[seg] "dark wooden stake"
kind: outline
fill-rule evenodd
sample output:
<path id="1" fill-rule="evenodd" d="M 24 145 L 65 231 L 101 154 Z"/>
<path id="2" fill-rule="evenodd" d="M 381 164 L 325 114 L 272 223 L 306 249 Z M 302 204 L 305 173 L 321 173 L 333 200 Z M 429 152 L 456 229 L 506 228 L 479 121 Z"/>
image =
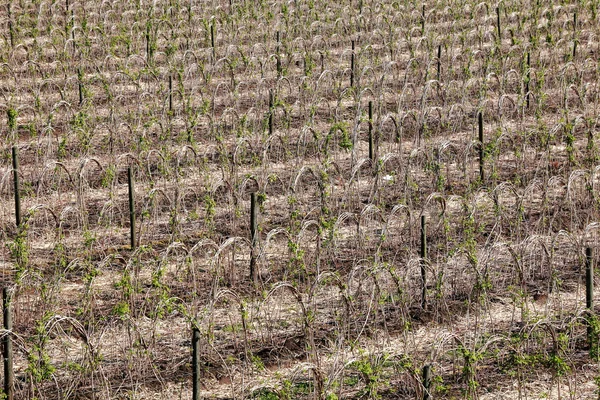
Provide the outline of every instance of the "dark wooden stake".
<path id="1" fill-rule="evenodd" d="M 69 27 L 69 0 L 66 0 L 65 3 L 65 17 L 64 15 L 65 21 L 65 37 L 68 37 L 69 31 L 68 33 Z"/>
<path id="2" fill-rule="evenodd" d="M 274 101 L 274 96 L 273 91 L 269 90 L 269 104 L 268 125 L 268 130 L 269 136 L 271 136 L 273 132 L 273 115 L 274 109 L 273 111 Z"/>
<path id="3" fill-rule="evenodd" d="M 593 297 L 594 283 L 593 278 L 594 272 L 592 262 L 592 249 L 588 247 L 586 250 L 586 308 L 592 312 L 594 306 L 593 301 Z"/>
<path id="4" fill-rule="evenodd" d="M 83 85 L 82 81 L 83 77 L 83 73 L 81 69 L 82 68 L 78 68 L 78 82 L 79 102 L 80 107 L 83 103 Z"/>
<path id="5" fill-rule="evenodd" d="M 497 21 L 497 29 L 498 43 L 501 44 L 502 40 L 501 32 L 500 17 L 500 8 L 498 7 L 496 7 Z"/>
<path id="6" fill-rule="evenodd" d="M 173 110 L 173 99 L 172 92 L 173 94 L 172 83 L 172 75 L 169 75 L 169 111 L 172 112 Z"/>
<path id="7" fill-rule="evenodd" d="M 353 39 L 351 43 L 352 48 L 351 59 L 351 65 L 350 70 L 351 68 L 350 75 L 350 87 L 354 87 L 354 80 L 355 60 L 355 42 Z"/>
<path id="8" fill-rule="evenodd" d="M 146 26 L 146 47 L 147 59 L 147 63 L 150 64 L 152 56 L 152 52 L 150 40 L 150 26 L 149 22 Z"/>
<path id="9" fill-rule="evenodd" d="M 572 59 L 574 59 L 576 55 L 577 45 L 578 40 L 577 39 L 577 12 L 574 13 L 573 22 L 573 44 Z"/>
<path id="10" fill-rule="evenodd" d="M 136 246 L 135 223 L 135 217 L 134 194 L 134 184 L 132 174 L 132 168 L 128 166 L 128 180 L 129 202 L 130 226 L 130 240 L 131 250 L 135 250 Z"/>
<path id="11" fill-rule="evenodd" d="M 485 178 L 484 173 L 484 155 L 483 132 L 483 121 L 482 112 L 478 112 L 478 120 L 479 142 L 479 165 L 480 179 L 481 183 L 483 183 Z"/>
<path id="12" fill-rule="evenodd" d="M 278 77 L 280 77 L 282 72 L 280 56 L 280 32 L 278 31 L 277 30 L 276 37 L 277 44 L 276 49 L 276 65 Z"/>
<path id="13" fill-rule="evenodd" d="M 438 82 L 440 82 L 441 76 L 441 45 L 438 46 L 437 57 L 437 78 Z"/>
<path id="14" fill-rule="evenodd" d="M 426 267 L 427 252 L 426 231 L 426 216 L 421 214 L 421 245 L 420 249 L 421 261 L 422 290 L 422 300 L 421 304 L 422 308 L 426 308 L 426 288 L 427 284 Z"/>
<path id="15" fill-rule="evenodd" d="M 429 393 L 431 381 L 430 378 L 430 372 L 431 366 L 426 364 L 423 368 L 422 372 L 423 392 L 423 400 L 427 400 L 431 398 Z"/>
<path id="16" fill-rule="evenodd" d="M 320 56 L 321 72 L 322 74 L 324 71 L 324 54 L 323 52 L 319 52 Z"/>
<path id="17" fill-rule="evenodd" d="M 15 201 L 15 215 L 16 225 L 18 229 L 21 227 L 21 207 L 19 185 L 19 178 L 18 171 L 19 167 L 18 158 L 18 151 L 16 146 L 12 146 L 12 154 L 13 176 L 14 191 Z"/>
<path id="18" fill-rule="evenodd" d="M 374 154 L 373 133 L 373 108 L 372 101 L 369 101 L 368 105 L 369 127 L 368 135 L 369 143 L 369 156 L 370 160 L 374 161 Z"/>
<path id="19" fill-rule="evenodd" d="M 71 29 L 71 37 L 73 41 L 73 46 L 74 50 L 76 49 L 75 36 L 75 30 L 73 29 Z M 73 25 L 74 23 L 74 18 L 75 20 L 74 14 L 74 10 L 71 10 L 70 13 L 71 14 L 70 16 L 72 23 Z"/>
<path id="20" fill-rule="evenodd" d="M 250 217 L 251 243 L 251 252 L 250 269 L 250 273 L 252 281 L 256 284 L 258 280 L 258 273 L 256 263 L 256 256 L 257 248 L 256 250 L 257 240 L 257 232 L 256 209 L 256 192 L 251 192 Z"/>
<path id="21" fill-rule="evenodd" d="M 14 387 L 13 358 L 11 333 L 4 335 L 3 342 L 4 372 L 4 392 L 6 400 L 14 400 Z M 3 315 L 4 329 L 10 332 L 12 331 L 12 317 L 10 307 L 11 300 L 8 288 L 3 288 Z"/>
<path id="22" fill-rule="evenodd" d="M 211 24 L 210 27 L 211 41 L 211 45 L 212 49 L 213 57 L 215 57 L 216 50 L 215 49 L 215 29 L 214 24 Z"/>
<path id="23" fill-rule="evenodd" d="M 423 3 L 422 8 L 422 12 L 421 27 L 421 31 L 422 35 L 424 35 L 425 25 L 425 6 Z"/>
<path id="24" fill-rule="evenodd" d="M 8 23 L 9 31 L 10 43 L 12 49 L 14 46 L 14 30 L 12 22 L 12 20 L 11 5 L 9 1 L 7 9 L 8 16 Z"/>
<path id="25" fill-rule="evenodd" d="M 199 400 L 200 398 L 199 394 L 200 388 L 200 366 L 199 349 L 200 333 L 198 327 L 192 326 L 192 365 L 193 385 L 192 400 Z"/>
<path id="26" fill-rule="evenodd" d="M 597 339 L 593 333 L 594 330 L 591 321 L 594 315 L 593 293 L 594 287 L 594 275 L 592 253 L 592 249 L 588 247 L 586 250 L 586 306 L 588 317 L 588 324 L 587 329 L 588 343 L 591 350 L 590 352 L 594 353 L 593 349 L 598 345 L 595 343 Z"/>
<path id="27" fill-rule="evenodd" d="M 526 81 L 526 86 L 525 90 L 526 94 L 526 107 L 529 108 L 530 104 L 529 93 L 530 73 L 530 54 L 528 51 L 527 56 L 527 64 L 526 66 L 527 70 Z"/>

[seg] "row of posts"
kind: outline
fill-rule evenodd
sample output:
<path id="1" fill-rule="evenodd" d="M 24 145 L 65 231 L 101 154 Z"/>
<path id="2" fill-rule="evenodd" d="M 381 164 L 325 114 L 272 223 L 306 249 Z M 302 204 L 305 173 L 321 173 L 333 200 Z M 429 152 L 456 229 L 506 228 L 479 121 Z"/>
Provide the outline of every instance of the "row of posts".
<path id="1" fill-rule="evenodd" d="M 10 309 L 11 297 L 7 286 L 3 290 L 3 323 L 5 332 L 2 337 L 4 365 L 4 392 L 6 400 L 14 400 L 14 391 L 13 358 L 11 335 L 12 329 L 11 307 Z M 257 256 L 257 232 L 256 193 L 252 192 L 251 196 L 250 219 L 251 243 L 250 276 L 255 285 L 258 279 L 258 269 L 256 264 Z M 427 248 L 426 215 L 421 215 L 420 253 L 421 261 L 422 292 L 421 305 L 424 310 L 427 306 L 427 265 L 428 259 Z M 193 400 L 199 400 L 200 380 L 200 362 L 199 349 L 200 333 L 195 324 L 192 328 L 192 360 L 193 382 Z M 13 145 L 12 152 L 13 178 L 15 199 L 15 217 L 18 233 L 22 228 L 19 176 L 18 172 L 19 168 L 17 147 Z M 589 318 L 593 318 L 593 274 L 594 276 L 592 249 L 588 247 L 585 252 L 586 256 L 586 306 Z M 130 226 L 130 246 L 133 251 L 136 247 L 134 189 L 132 171 L 131 167 L 128 167 L 128 179 Z M 429 400 L 430 372 L 430 365 L 424 365 L 422 380 L 424 393 L 423 398 Z M 592 343 L 591 322 L 588 326 L 588 335 L 590 348 L 598 343 Z M 479 114 L 479 125 L 480 141 L 482 134 L 482 118 Z M 372 108 L 369 106 L 369 117 L 372 117 Z"/>
<path id="2" fill-rule="evenodd" d="M 10 304 L 11 296 L 6 286 L 3 290 L 3 323 L 5 331 L 2 340 L 3 345 L 4 373 L 4 395 L 7 400 L 14 400 L 14 382 L 12 344 L 11 338 L 12 326 L 12 321 Z M 200 334 L 197 326 L 192 326 L 192 350 L 193 400 L 199 400 L 200 380 L 200 365 L 199 348 Z M 257 236 L 256 209 L 256 193 L 251 193 L 251 250 L 250 273 L 252 279 L 256 284 L 257 278 L 256 253 Z M 420 250 L 421 260 L 422 292 L 421 306 L 425 309 L 427 304 L 426 293 L 427 281 L 426 266 L 427 254 L 426 231 L 426 217 L 421 215 L 421 246 Z M 586 248 L 586 306 L 589 317 L 593 316 L 593 276 L 592 253 L 591 248 Z M 17 230 L 21 230 L 21 212 L 18 169 L 18 155 L 16 145 L 12 149 L 12 157 L 15 199 L 15 215 Z M 130 217 L 130 246 L 133 251 L 136 247 L 134 193 L 132 170 L 129 166 L 128 171 L 129 205 Z M 479 112 L 478 117 L 479 160 L 480 180 L 484 182 L 483 116 Z M 430 377 L 431 365 L 425 365 L 422 370 L 423 399 L 428 400 L 430 396 Z M 372 127 L 372 102 L 369 102 L 369 158 L 374 159 Z M 350 86 L 354 87 L 355 55 L 355 42 L 352 40 L 352 46 L 350 76 Z M 271 93 L 269 104 L 269 131 L 272 132 L 273 121 L 272 116 L 273 98 Z M 499 8 L 496 8 L 498 38 L 501 37 Z M 440 78 L 440 70 L 441 46 L 438 46 L 438 63 L 437 67 L 438 81 Z M 214 53 L 214 27 L 211 23 L 211 44 Z M 529 107 L 529 72 L 528 70 L 527 89 L 527 104 Z M 422 30 L 424 30 L 425 15 L 423 6 Z M 529 71 L 530 57 L 527 53 L 527 65 Z M 169 83 L 170 93 L 172 89 L 172 80 L 170 76 Z M 170 94 L 169 103 L 170 109 L 172 108 L 172 99 Z M 588 337 L 590 332 L 592 327 L 588 327 Z M 598 345 L 591 342 L 589 346 Z M 576 41 L 573 51 L 575 55 Z M 11 43 L 13 38 L 11 29 Z M 278 58 L 278 72 L 280 66 Z M 80 88 L 80 102 L 82 97 Z M 576 13 L 574 19 L 576 21 Z"/>

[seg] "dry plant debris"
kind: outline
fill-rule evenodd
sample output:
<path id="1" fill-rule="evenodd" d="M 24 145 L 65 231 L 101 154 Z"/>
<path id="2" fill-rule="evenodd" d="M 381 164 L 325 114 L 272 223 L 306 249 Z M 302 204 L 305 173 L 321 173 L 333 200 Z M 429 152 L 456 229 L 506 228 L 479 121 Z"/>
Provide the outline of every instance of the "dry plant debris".
<path id="1" fill-rule="evenodd" d="M 455 0 L 422 3 L 406 1 L 141 1 L 12 0 L 0 7 L 1 150 L 0 169 L 1 281 L 12 293 L 13 330 L 0 332 L 14 344 L 15 399 L 188 399 L 192 397 L 191 327 L 200 330 L 200 397 L 227 399 L 424 399 L 423 368 L 430 365 L 429 398 L 469 399 L 594 398 L 600 383 L 598 356 L 599 321 L 586 304 L 586 248 L 592 248 L 592 264 L 597 264 L 600 203 L 598 1 L 592 0 L 553 2 L 504 0 L 498 4 Z M 12 149 L 17 150 L 21 224 L 15 225 Z M 128 168 L 132 168 L 135 241 L 131 247 Z M 256 199 L 251 223 L 251 198 Z"/>

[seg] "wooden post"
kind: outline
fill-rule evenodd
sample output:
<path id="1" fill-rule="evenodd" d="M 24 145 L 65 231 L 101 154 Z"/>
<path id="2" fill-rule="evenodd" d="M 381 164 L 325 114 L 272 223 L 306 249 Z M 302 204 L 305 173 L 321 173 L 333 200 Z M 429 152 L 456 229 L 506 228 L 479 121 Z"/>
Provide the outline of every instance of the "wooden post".
<path id="1" fill-rule="evenodd" d="M 150 33 L 150 23 L 147 23 L 146 28 L 146 47 L 147 59 L 147 63 L 150 64 L 152 55 L 151 52 Z"/>
<path id="2" fill-rule="evenodd" d="M 9 32 L 10 42 L 11 48 L 15 47 L 14 46 L 14 30 L 12 22 L 11 4 L 9 1 L 7 8 L 7 12 Z"/>
<path id="3" fill-rule="evenodd" d="M 83 85 L 82 81 L 83 75 L 81 68 L 78 68 L 78 83 L 79 101 L 79 105 L 80 107 L 83 103 Z"/>
<path id="4" fill-rule="evenodd" d="M 598 356 L 597 342 L 598 338 L 594 333 L 594 329 L 591 321 L 594 316 L 593 292 L 594 288 L 594 275 L 592 254 L 592 250 L 589 246 L 586 251 L 586 305 L 588 322 L 587 329 L 588 342 L 590 350 L 590 354 Z"/>
<path id="5" fill-rule="evenodd" d="M 528 51 L 527 56 L 527 62 L 526 66 L 527 70 L 526 79 L 526 86 L 525 90 L 526 96 L 526 107 L 529 108 L 530 104 L 529 93 L 530 73 L 530 54 Z"/>
<path id="6" fill-rule="evenodd" d="M 268 125 L 268 130 L 269 136 L 271 136 L 273 132 L 273 113 L 274 99 L 274 95 L 272 90 L 270 90 L 269 93 L 269 104 Z"/>
<path id="7" fill-rule="evenodd" d="M 497 29 L 498 43 L 501 44 L 502 40 L 501 32 L 500 17 L 500 8 L 498 7 L 496 7 L 497 21 Z"/>
<path id="8" fill-rule="evenodd" d="M 173 99 L 172 92 L 173 94 L 172 83 L 172 76 L 170 73 L 169 78 L 169 111 L 172 112 L 173 110 Z"/>
<path id="9" fill-rule="evenodd" d="M 438 82 L 440 82 L 441 76 L 441 45 L 438 45 L 437 58 L 437 78 Z"/>
<path id="10" fill-rule="evenodd" d="M 482 112 L 478 112 L 478 126 L 479 148 L 479 164 L 480 180 L 483 185 L 484 181 L 485 177 L 484 172 L 484 149 L 483 138 L 484 140 L 483 133 L 483 121 Z"/>
<path id="11" fill-rule="evenodd" d="M 65 38 L 67 38 L 69 33 L 69 25 L 70 27 L 69 20 L 69 0 L 66 0 L 65 3 L 65 17 L 64 15 L 65 21 Z"/>
<path id="12" fill-rule="evenodd" d="M 129 202 L 130 226 L 130 240 L 131 250 L 135 250 L 136 246 L 135 223 L 135 218 L 134 195 L 134 184 L 132 174 L 132 168 L 128 166 L 128 180 Z"/>
<path id="13" fill-rule="evenodd" d="M 425 25 L 425 4 L 423 4 L 422 7 L 422 11 L 421 28 L 421 32 L 422 36 L 424 35 Z"/>
<path id="14" fill-rule="evenodd" d="M 16 146 L 12 146 L 12 154 L 13 176 L 14 191 L 15 201 L 15 213 L 16 225 L 19 230 L 21 226 L 21 207 L 19 185 L 19 178 L 18 171 L 19 167 L 18 158 L 18 151 Z"/>
<path id="15" fill-rule="evenodd" d="M 282 72 L 280 56 L 280 44 L 279 46 L 280 40 L 280 33 L 278 30 L 276 33 L 276 43 L 277 41 L 276 50 L 276 62 L 277 74 L 278 78 L 280 77 Z"/>
<path id="16" fill-rule="evenodd" d="M 71 8 L 70 13 L 71 24 L 70 27 L 72 28 L 74 27 L 75 19 L 74 14 L 74 10 L 72 9 Z M 71 37 L 73 41 L 73 47 L 74 51 L 76 49 L 75 36 L 75 29 L 71 29 Z"/>
<path id="17" fill-rule="evenodd" d="M 188 24 L 190 27 L 191 28 L 192 9 L 192 2 L 188 2 L 187 7 L 187 20 Z M 189 46 L 188 47 L 189 49 Z"/>
<path id="18" fill-rule="evenodd" d="M 322 74 L 324 71 L 324 54 L 323 52 L 319 52 L 320 56 L 321 72 Z"/>
<path id="19" fill-rule="evenodd" d="M 215 48 L 215 32 L 214 23 L 211 23 L 210 28 L 211 40 L 211 44 L 213 56 L 214 59 L 216 51 Z"/>
<path id="20" fill-rule="evenodd" d="M 574 59 L 576 55 L 577 45 L 578 41 L 577 36 L 577 12 L 574 13 L 573 22 L 573 42 L 572 59 Z"/>
<path id="21" fill-rule="evenodd" d="M 13 358 L 11 332 L 12 330 L 12 318 L 10 306 L 11 300 L 8 288 L 3 288 L 3 317 L 4 329 L 11 333 L 5 335 L 3 339 L 4 374 L 4 392 L 6 400 L 14 400 L 14 387 Z"/>
<path id="22" fill-rule="evenodd" d="M 592 262 L 592 249 L 588 247 L 586 250 L 586 307 L 589 311 L 593 311 L 594 306 L 593 301 L 593 297 L 594 283 L 593 279 L 594 273 Z"/>
<path id="23" fill-rule="evenodd" d="M 254 284 L 257 284 L 258 278 L 258 273 L 256 263 L 256 256 L 257 248 L 256 250 L 257 240 L 257 232 L 256 209 L 256 192 L 251 192 L 250 217 L 251 243 L 251 249 L 250 272 L 251 278 Z"/>
<path id="24" fill-rule="evenodd" d="M 373 108 L 372 101 L 369 101 L 368 106 L 368 112 L 369 122 L 368 120 L 369 125 L 368 129 L 369 151 L 369 158 L 372 162 L 374 159 L 374 151 L 373 128 Z"/>
<path id="25" fill-rule="evenodd" d="M 65 39 L 69 37 L 69 30 L 71 27 L 71 37 L 73 40 L 73 49 L 75 49 L 75 31 L 76 30 L 72 29 L 75 22 L 75 14 L 71 8 L 70 10 L 69 4 L 69 0 L 65 0 Z"/>
<path id="26" fill-rule="evenodd" d="M 422 373 L 423 395 L 423 400 L 429 400 L 430 396 L 429 391 L 431 382 L 430 377 L 430 372 L 431 366 L 426 364 L 423 368 Z"/>
<path id="27" fill-rule="evenodd" d="M 200 380 L 200 368 L 199 347 L 200 333 L 197 327 L 193 326 L 192 329 L 192 373 L 193 383 L 192 400 L 199 400 Z"/>
<path id="28" fill-rule="evenodd" d="M 426 308 L 426 289 L 427 285 L 426 266 L 427 253 L 426 230 L 426 215 L 421 215 L 421 240 L 420 249 L 421 263 L 422 289 L 422 300 L 421 304 L 422 308 Z"/>
<path id="29" fill-rule="evenodd" d="M 350 75 L 350 87 L 354 87 L 354 80 L 355 60 L 355 53 L 354 55 L 355 49 L 355 42 L 353 39 L 351 42 L 352 51 L 351 56 L 351 65 L 350 70 L 351 68 Z"/>
<path id="30" fill-rule="evenodd" d="M 578 40 L 577 39 L 577 12 L 575 12 L 573 18 L 573 42 L 572 59 L 574 59 L 576 55 L 577 45 Z"/>

